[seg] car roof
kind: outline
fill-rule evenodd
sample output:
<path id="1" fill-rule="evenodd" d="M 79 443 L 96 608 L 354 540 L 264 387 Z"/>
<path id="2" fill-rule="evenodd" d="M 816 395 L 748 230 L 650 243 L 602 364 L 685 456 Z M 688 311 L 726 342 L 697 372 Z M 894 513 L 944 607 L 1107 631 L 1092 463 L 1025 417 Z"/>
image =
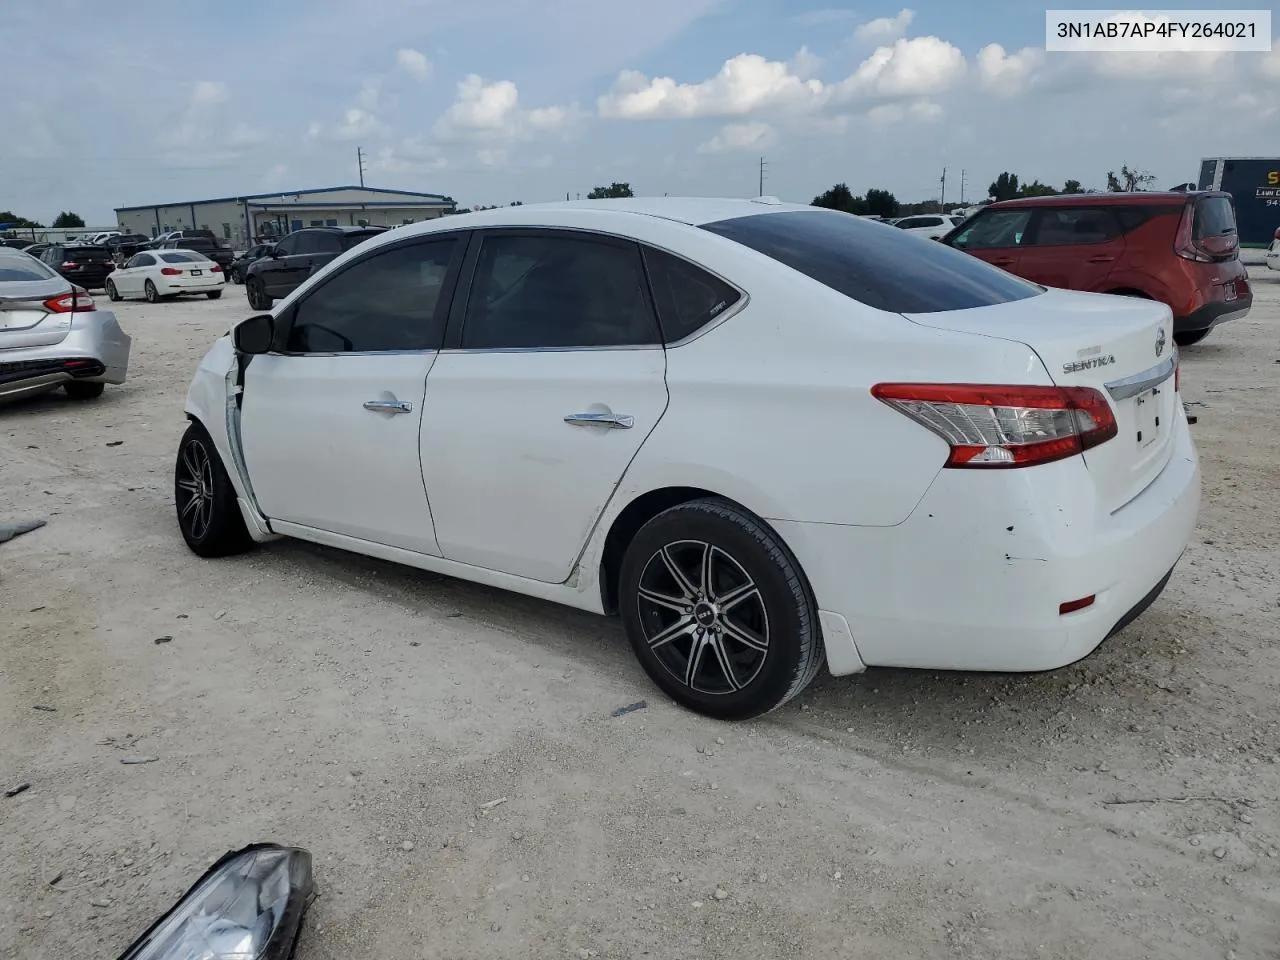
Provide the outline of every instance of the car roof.
<path id="1" fill-rule="evenodd" d="M 384 232 L 387 228 L 381 226 L 373 225 L 360 226 L 358 225 L 327 225 L 325 226 L 314 226 L 301 228 L 291 233 L 308 232 L 330 232 L 349 233 L 364 232 L 368 231 L 373 232 Z"/>
<path id="2" fill-rule="evenodd" d="M 1190 199 L 1211 196 L 1230 196 L 1222 191 L 1136 191 L 1132 192 L 1104 192 L 1017 198 L 988 204 L 983 209 L 1003 209 L 1023 207 L 1062 206 L 1073 206 L 1085 203 L 1092 205 L 1183 205 Z"/>
<path id="3" fill-rule="evenodd" d="M 479 225 L 489 222 L 517 225 L 555 225 L 560 214 L 597 213 L 603 218 L 625 218 L 638 215 L 661 218 L 695 226 L 730 219 L 765 213 L 816 209 L 809 205 L 784 203 L 773 198 L 750 199 L 677 197 L 635 197 L 529 204 L 448 216 L 447 221 L 460 227 L 473 223 Z M 422 224 L 434 224 L 440 221 L 431 219 Z"/>

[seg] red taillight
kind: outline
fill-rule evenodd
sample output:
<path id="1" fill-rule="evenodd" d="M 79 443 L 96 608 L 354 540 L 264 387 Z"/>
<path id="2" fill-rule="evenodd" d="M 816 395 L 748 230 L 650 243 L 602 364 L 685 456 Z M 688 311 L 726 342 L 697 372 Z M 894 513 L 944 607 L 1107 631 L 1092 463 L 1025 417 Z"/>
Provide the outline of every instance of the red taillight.
<path id="1" fill-rule="evenodd" d="M 1051 462 L 1079 454 L 1116 436 L 1118 428 L 1111 406 L 1100 392 L 1092 388 L 970 384 L 886 383 L 872 387 L 871 394 L 946 440 L 951 449 L 944 466 L 954 468 L 1015 468 Z"/>
<path id="2" fill-rule="evenodd" d="M 1097 595 L 1090 595 L 1078 599 L 1061 603 L 1059 609 L 1060 616 L 1070 613 L 1086 608 L 1094 604 Z"/>
<path id="3" fill-rule="evenodd" d="M 79 263 L 74 261 L 65 261 L 61 263 L 61 269 L 73 269 L 79 267 Z"/>
<path id="4" fill-rule="evenodd" d="M 165 276 L 178 276 L 184 272 L 180 269 L 172 267 L 165 267 L 161 269 L 160 273 Z"/>
<path id="5" fill-rule="evenodd" d="M 95 309 L 95 303 L 93 299 L 86 291 L 76 291 L 44 301 L 44 307 L 54 313 L 65 313 L 91 311 Z"/>
<path id="6" fill-rule="evenodd" d="M 219 264 L 214 264 L 210 269 L 210 273 L 222 273 L 222 268 Z"/>

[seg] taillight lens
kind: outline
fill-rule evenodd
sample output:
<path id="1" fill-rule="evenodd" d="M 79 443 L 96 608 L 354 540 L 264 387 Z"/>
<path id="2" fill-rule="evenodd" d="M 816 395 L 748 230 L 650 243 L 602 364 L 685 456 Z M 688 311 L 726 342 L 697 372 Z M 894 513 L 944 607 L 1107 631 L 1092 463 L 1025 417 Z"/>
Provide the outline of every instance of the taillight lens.
<path id="1" fill-rule="evenodd" d="M 222 268 L 219 264 L 214 264 L 210 269 L 210 273 L 222 273 Z"/>
<path id="2" fill-rule="evenodd" d="M 953 468 L 1015 468 L 1051 462 L 1081 453 L 1116 436 L 1118 429 L 1114 413 L 1103 394 L 1092 388 L 968 384 L 886 383 L 872 387 L 871 394 L 946 440 L 951 448 L 945 466 Z"/>
<path id="3" fill-rule="evenodd" d="M 161 269 L 160 273 L 165 276 L 177 276 L 181 275 L 183 271 L 180 269 L 172 267 L 165 267 Z"/>
<path id="4" fill-rule="evenodd" d="M 61 263 L 61 269 L 73 269 L 78 267 L 80 263 L 73 261 L 65 261 Z"/>
<path id="5" fill-rule="evenodd" d="M 44 307 L 52 313 L 65 313 L 91 311 L 95 309 L 95 301 L 86 291 L 77 291 L 44 301 Z"/>

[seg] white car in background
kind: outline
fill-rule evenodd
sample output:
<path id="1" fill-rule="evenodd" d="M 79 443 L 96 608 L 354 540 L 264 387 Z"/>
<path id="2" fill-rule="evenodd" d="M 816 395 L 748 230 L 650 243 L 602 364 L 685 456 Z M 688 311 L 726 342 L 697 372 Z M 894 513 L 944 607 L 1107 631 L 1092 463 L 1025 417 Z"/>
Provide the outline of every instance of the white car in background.
<path id="1" fill-rule="evenodd" d="M 912 233 L 934 239 L 941 237 L 964 221 L 963 217 L 951 215 L 913 215 L 898 219 L 892 225 L 898 228 Z"/>
<path id="2" fill-rule="evenodd" d="M 203 294 L 210 299 L 220 299 L 225 281 L 225 275 L 220 265 L 194 251 L 171 249 L 144 251 L 136 254 L 124 266 L 113 271 L 104 283 L 108 298 L 114 301 L 141 296 L 153 303 L 184 294 Z"/>
<path id="3" fill-rule="evenodd" d="M 794 698 L 825 664 L 836 676 L 878 666 L 1037 672 L 1081 659 L 1155 601 L 1189 540 L 1197 518 L 1201 474 L 1178 392 L 1171 310 L 1156 301 L 1045 289 L 946 246 L 836 211 L 765 201 L 657 198 L 510 207 L 419 223 L 369 239 L 321 268 L 269 312 L 248 318 L 213 344 L 195 372 L 175 464 L 176 517 L 183 538 L 198 556 L 224 556 L 284 534 L 601 613 L 619 613 L 636 656 L 654 682 L 682 705 L 725 720 L 755 716 Z"/>
<path id="4" fill-rule="evenodd" d="M 1264 254 L 1264 261 L 1269 269 L 1280 271 L 1280 228 L 1275 231 L 1274 238 L 1268 249 Z"/>

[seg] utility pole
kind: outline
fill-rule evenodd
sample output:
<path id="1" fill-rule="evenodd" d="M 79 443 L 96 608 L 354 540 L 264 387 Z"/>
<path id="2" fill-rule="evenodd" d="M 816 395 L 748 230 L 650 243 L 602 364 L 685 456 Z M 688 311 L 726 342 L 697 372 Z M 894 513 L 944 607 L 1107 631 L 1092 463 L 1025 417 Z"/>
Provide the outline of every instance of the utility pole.
<path id="1" fill-rule="evenodd" d="M 762 156 L 759 161 L 759 191 L 758 196 L 764 196 L 763 190 L 763 186 L 765 178 L 765 170 L 767 163 L 764 157 Z"/>
<path id="2" fill-rule="evenodd" d="M 361 147 L 357 147 L 357 154 L 359 173 L 359 182 L 361 187 L 364 187 L 364 183 L 365 163 Z"/>
<path id="3" fill-rule="evenodd" d="M 960 203 L 963 208 L 965 199 L 966 175 L 966 171 L 962 168 L 960 187 Z"/>
<path id="4" fill-rule="evenodd" d="M 946 176 L 946 168 L 944 165 L 941 178 L 941 189 L 940 212 L 945 212 L 945 198 Z"/>

